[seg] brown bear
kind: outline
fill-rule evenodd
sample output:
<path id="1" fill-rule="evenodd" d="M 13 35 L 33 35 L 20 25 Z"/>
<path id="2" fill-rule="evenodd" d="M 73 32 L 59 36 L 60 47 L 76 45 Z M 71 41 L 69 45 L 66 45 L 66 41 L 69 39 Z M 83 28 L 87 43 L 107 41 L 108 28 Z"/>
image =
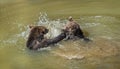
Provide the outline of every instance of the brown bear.
<path id="1" fill-rule="evenodd" d="M 68 18 L 68 21 L 70 21 L 66 24 L 63 30 L 66 31 L 66 40 L 70 39 L 79 38 L 83 38 L 84 40 L 88 40 L 90 39 L 86 38 L 85 37 L 82 30 L 81 31 L 80 25 L 75 22 L 71 16 Z"/>
<path id="2" fill-rule="evenodd" d="M 26 44 L 29 49 L 31 49 L 35 46 L 39 44 L 39 42 L 41 42 L 44 38 L 44 36 L 47 32 L 48 34 L 48 29 L 46 27 L 42 26 L 29 26 L 30 30 L 30 33 L 28 37 L 27 44 Z"/>
<path id="3" fill-rule="evenodd" d="M 49 30 L 45 27 L 43 26 L 29 26 L 30 30 L 31 28 L 30 32 L 26 45 L 29 49 L 36 50 L 40 48 L 46 47 L 52 44 L 54 44 L 64 39 L 66 36 L 65 32 L 62 33 L 56 37 L 51 39 L 48 39 L 44 38 L 44 36 L 47 32 L 48 33 Z"/>

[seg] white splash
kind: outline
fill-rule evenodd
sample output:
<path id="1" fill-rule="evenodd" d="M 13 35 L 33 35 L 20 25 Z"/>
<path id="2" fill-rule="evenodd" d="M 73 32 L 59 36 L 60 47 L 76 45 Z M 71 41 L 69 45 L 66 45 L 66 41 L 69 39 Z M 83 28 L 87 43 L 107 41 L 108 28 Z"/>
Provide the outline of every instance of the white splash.
<path id="1" fill-rule="evenodd" d="M 60 34 L 61 33 L 61 29 L 62 29 L 66 22 L 64 21 L 59 20 L 61 19 L 53 20 L 54 21 L 50 20 L 49 19 L 46 13 L 40 13 L 39 22 L 38 20 L 37 25 L 44 26 L 48 28 L 49 30 L 48 34 L 46 35 L 49 39 L 50 38 L 54 37 Z"/>

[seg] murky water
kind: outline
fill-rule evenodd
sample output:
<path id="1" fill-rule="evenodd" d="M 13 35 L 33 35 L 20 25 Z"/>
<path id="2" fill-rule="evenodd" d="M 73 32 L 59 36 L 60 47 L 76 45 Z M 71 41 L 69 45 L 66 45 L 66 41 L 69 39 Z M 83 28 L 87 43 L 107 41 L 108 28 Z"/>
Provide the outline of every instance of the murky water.
<path id="1" fill-rule="evenodd" d="M 120 31 L 119 33 L 120 27 L 120 10 L 119 5 L 120 7 L 120 1 L 118 0 L 63 0 L 65 1 L 59 0 L 15 0 L 17 1 L 11 0 L 1 0 L 0 3 L 0 56 L 0 68 L 3 69 L 120 69 Z M 40 51 L 31 51 L 27 49 L 25 45 L 27 37 L 29 32 L 28 25 L 32 24 L 35 25 L 43 25 L 49 28 L 50 30 L 48 34 L 46 35 L 49 39 L 56 36 L 60 33 L 60 29 L 63 27 L 67 20 L 66 20 L 68 16 L 73 16 L 73 17 L 80 25 L 83 30 L 85 35 L 93 41 L 88 43 L 87 43 L 82 40 L 78 40 L 72 41 L 73 40 L 66 41 L 62 41 L 56 45 L 43 49 L 38 50 Z"/>

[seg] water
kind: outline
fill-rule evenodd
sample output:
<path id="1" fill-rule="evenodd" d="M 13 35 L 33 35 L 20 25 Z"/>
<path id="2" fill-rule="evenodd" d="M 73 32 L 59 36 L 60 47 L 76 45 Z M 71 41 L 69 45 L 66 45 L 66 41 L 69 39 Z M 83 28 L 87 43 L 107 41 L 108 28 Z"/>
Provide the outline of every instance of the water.
<path id="1" fill-rule="evenodd" d="M 119 29 L 120 31 L 119 25 L 120 27 L 120 10 L 119 5 L 120 7 L 120 1 L 118 0 L 65 0 L 64 1 L 58 0 L 15 0 L 17 1 L 11 0 L 1 0 L 0 3 L 0 56 L 0 68 L 3 69 L 120 69 L 120 34 Z M 73 17 L 80 25 L 86 37 L 91 38 L 92 42 L 87 43 L 82 40 L 78 40 L 74 41 L 71 40 L 67 41 L 62 41 L 52 47 L 41 49 L 37 51 L 31 51 L 27 49 L 25 45 L 26 41 L 29 31 L 28 25 L 43 25 L 50 29 L 49 33 L 45 37 L 52 38 L 56 36 L 61 32 L 60 29 L 64 26 L 67 21 L 67 17 L 72 16 L 74 16 Z"/>

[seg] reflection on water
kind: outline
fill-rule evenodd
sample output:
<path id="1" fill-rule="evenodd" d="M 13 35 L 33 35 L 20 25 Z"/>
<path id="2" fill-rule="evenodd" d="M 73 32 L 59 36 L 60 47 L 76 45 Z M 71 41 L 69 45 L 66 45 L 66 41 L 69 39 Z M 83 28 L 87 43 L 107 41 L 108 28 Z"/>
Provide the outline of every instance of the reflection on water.
<path id="1" fill-rule="evenodd" d="M 120 55 L 120 34 L 119 30 L 120 30 L 119 26 L 120 26 L 119 8 L 120 4 L 119 5 L 120 0 L 91 0 L 93 1 L 87 0 L 68 0 L 61 1 L 53 0 L 55 1 L 45 0 L 19 0 L 15 1 L 11 0 L 11 1 L 7 0 L 4 0 L 0 1 L 0 33 L 1 31 L 0 38 L 0 65 L 1 69 L 119 69 L 120 67 L 120 59 L 119 61 Z M 66 18 L 71 15 L 72 15 L 75 20 L 79 23 L 85 35 L 93 41 L 88 43 L 87 43 L 80 39 L 75 41 L 71 40 L 67 41 L 63 41 L 57 44 L 52 47 L 45 48 L 38 51 L 32 51 L 28 50 L 25 46 L 25 43 L 29 32 L 28 25 L 32 24 L 45 26 L 50 29 L 49 33 L 45 37 L 51 38 L 56 36 L 61 32 L 60 29 L 64 26 L 67 21 Z M 41 12 L 47 12 L 45 13 L 39 13 Z"/>

